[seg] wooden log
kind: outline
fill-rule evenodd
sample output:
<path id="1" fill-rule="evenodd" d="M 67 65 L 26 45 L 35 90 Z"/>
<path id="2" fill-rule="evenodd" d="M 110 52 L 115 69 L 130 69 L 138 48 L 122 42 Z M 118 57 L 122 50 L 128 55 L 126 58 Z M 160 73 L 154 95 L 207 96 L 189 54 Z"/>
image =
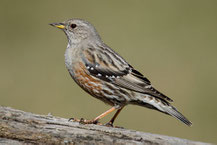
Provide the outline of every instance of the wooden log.
<path id="1" fill-rule="evenodd" d="M 131 130 L 119 128 L 115 128 L 98 125 L 90 124 L 82 124 L 78 122 L 68 121 L 68 119 L 57 117 L 50 115 L 39 115 L 31 113 L 13 109 L 8 107 L 0 107 L 0 144 L 18 144 L 16 145 L 23 144 L 62 144 L 66 145 L 71 144 L 98 144 L 102 145 L 113 144 L 133 144 L 138 145 L 136 144 L 158 145 L 156 144 L 165 145 L 171 144 L 178 145 L 205 145 L 209 143 L 197 142 L 179 138 L 142 132 Z"/>

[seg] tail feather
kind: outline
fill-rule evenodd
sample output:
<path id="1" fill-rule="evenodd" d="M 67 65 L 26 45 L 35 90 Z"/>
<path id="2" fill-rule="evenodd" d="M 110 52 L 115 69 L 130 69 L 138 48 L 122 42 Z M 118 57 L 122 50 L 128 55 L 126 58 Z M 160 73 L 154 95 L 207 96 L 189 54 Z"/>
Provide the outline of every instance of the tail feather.
<path id="1" fill-rule="evenodd" d="M 167 113 L 172 116 L 186 124 L 186 125 L 191 126 L 192 126 L 192 122 L 191 122 L 183 115 L 174 107 L 173 106 L 169 106 L 164 108 L 165 112 L 166 113 Z"/>
<path id="2" fill-rule="evenodd" d="M 192 126 L 192 123 L 183 115 L 174 107 L 169 103 L 165 100 L 161 100 L 152 96 L 148 95 L 142 96 L 138 95 L 138 96 L 133 99 L 135 100 L 131 100 L 131 104 L 135 104 L 138 105 L 152 109 L 154 109 L 166 114 L 170 115 L 181 121 L 187 125 L 190 126 Z"/>

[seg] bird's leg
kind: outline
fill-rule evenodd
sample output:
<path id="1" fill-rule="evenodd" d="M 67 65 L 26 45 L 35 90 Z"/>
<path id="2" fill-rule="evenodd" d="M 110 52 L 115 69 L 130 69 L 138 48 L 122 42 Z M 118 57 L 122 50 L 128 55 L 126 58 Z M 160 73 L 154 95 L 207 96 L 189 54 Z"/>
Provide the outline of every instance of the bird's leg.
<path id="1" fill-rule="evenodd" d="M 109 126 L 113 126 L 113 124 L 115 120 L 123 108 L 123 107 L 117 110 L 117 111 L 112 118 L 106 125 Z"/>
<path id="2" fill-rule="evenodd" d="M 87 120 L 81 119 L 79 122 L 83 124 L 97 124 L 98 123 L 98 119 L 99 120 L 107 115 L 112 112 L 117 108 L 113 107 L 112 108 L 103 113 L 95 118 L 96 119 L 91 120 Z"/>
<path id="3" fill-rule="evenodd" d="M 103 113 L 95 118 L 93 121 L 93 123 L 97 123 L 98 120 L 104 117 L 115 110 L 117 108 L 113 107 L 112 108 Z"/>

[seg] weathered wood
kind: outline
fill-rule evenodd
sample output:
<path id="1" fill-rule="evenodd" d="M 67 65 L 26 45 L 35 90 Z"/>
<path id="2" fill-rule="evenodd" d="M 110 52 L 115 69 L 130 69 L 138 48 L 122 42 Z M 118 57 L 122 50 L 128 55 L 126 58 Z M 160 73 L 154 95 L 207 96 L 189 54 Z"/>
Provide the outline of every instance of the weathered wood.
<path id="1" fill-rule="evenodd" d="M 78 122 L 70 122 L 66 119 L 49 115 L 39 115 L 17 110 L 7 107 L 0 107 L 0 144 L 63 144 L 146 144 L 150 145 L 157 144 L 169 144 L 182 145 L 186 144 L 191 145 L 204 145 L 209 143 L 197 142 L 179 138 L 153 134 L 130 130 L 118 128 L 114 128 L 103 126 L 90 124 L 88 125 L 81 124 Z"/>

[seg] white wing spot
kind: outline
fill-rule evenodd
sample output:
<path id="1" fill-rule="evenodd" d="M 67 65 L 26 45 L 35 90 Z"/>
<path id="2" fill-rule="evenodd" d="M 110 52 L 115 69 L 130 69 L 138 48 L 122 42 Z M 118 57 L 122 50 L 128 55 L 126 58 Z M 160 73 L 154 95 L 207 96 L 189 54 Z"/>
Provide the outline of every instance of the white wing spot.
<path id="1" fill-rule="evenodd" d="M 150 87 L 153 87 L 151 85 L 147 85 L 147 86 L 144 87 L 147 88 L 151 88 L 151 90 L 154 90 Z"/>
<path id="2" fill-rule="evenodd" d="M 102 76 L 102 74 L 98 73 L 97 76 Z"/>

